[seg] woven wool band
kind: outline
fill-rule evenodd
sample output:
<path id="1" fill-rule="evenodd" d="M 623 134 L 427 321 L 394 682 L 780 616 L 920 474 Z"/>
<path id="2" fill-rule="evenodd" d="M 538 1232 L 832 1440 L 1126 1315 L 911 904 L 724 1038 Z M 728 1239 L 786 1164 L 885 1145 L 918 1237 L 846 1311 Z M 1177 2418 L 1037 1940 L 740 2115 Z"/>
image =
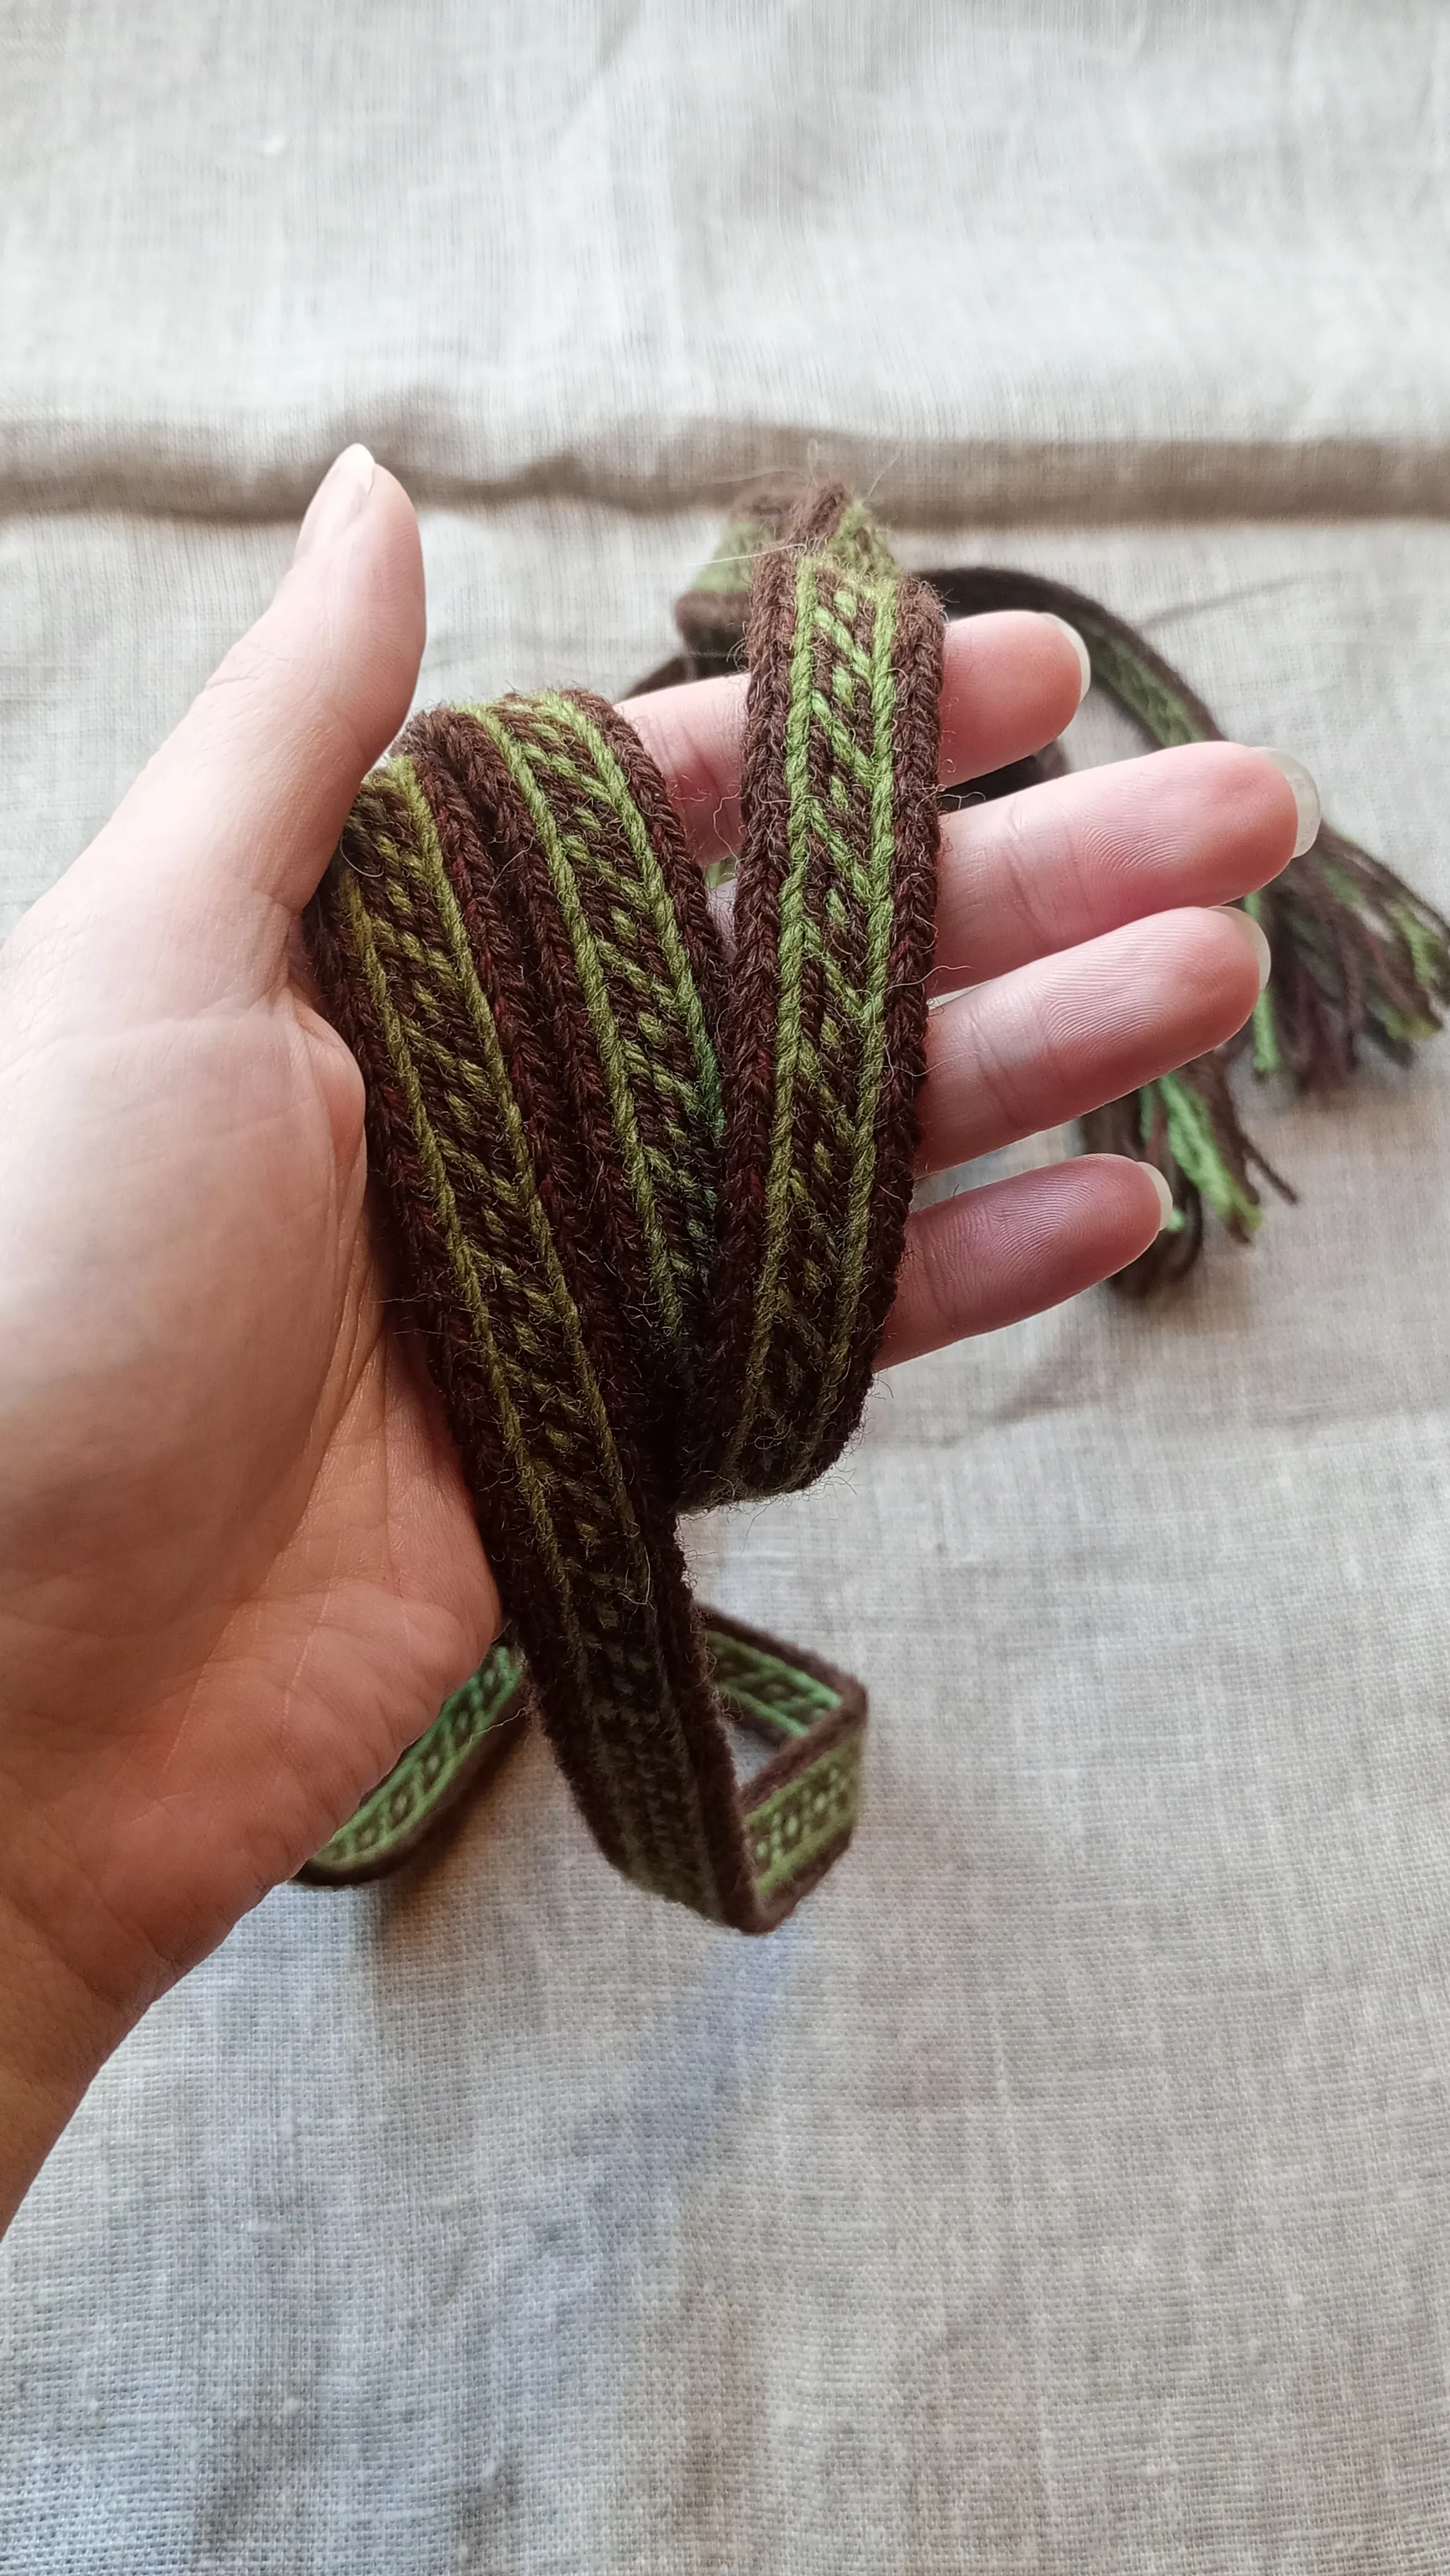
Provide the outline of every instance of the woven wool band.
<path id="1" fill-rule="evenodd" d="M 603 701 L 573 690 L 421 716 L 362 790 L 307 925 L 321 995 L 366 1075 L 371 1166 L 391 1218 L 402 1293 L 445 1405 L 511 1624 L 510 1638 L 306 1874 L 336 1884 L 390 1866 L 486 1760 L 528 1674 L 549 1735 L 600 1847 L 637 1883 L 750 1933 L 777 1923 L 845 1845 L 855 1814 L 865 1696 L 845 1675 L 693 1605 L 674 1529 L 680 1509 L 803 1487 L 829 1466 L 856 1425 L 894 1287 L 912 1181 L 935 904 L 941 607 L 929 590 L 896 572 L 866 516 L 836 488 L 810 496 L 753 562 L 734 955 L 729 965 L 663 781 L 631 729 Z M 727 1714 L 778 1748 L 743 1784 L 731 1759 Z"/>

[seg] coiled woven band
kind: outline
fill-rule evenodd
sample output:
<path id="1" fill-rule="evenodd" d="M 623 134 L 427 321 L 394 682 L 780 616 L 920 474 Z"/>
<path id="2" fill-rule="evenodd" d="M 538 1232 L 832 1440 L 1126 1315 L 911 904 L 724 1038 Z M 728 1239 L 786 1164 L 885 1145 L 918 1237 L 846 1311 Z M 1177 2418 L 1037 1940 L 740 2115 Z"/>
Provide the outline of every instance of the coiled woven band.
<path id="1" fill-rule="evenodd" d="M 750 1933 L 778 1922 L 846 1843 L 855 1813 L 865 1695 L 843 1675 L 694 1606 L 674 1530 L 681 1509 L 805 1486 L 833 1461 L 857 1422 L 894 1285 L 910 1197 L 935 901 L 941 606 L 894 569 L 866 519 L 834 489 L 811 497 L 753 567 L 734 959 L 728 960 L 662 778 L 624 720 L 582 690 L 421 716 L 362 790 L 307 926 L 322 1001 L 356 1052 L 367 1082 L 370 1161 L 393 1227 L 401 1289 L 446 1407 L 512 1630 L 473 1686 L 484 1741 L 525 1660 L 543 1719 L 590 1827 L 609 1858 L 641 1885 Z M 396 1858 L 473 1753 L 435 1731 L 412 1756 L 418 1795 L 339 1836 L 309 1874 L 336 1882 Z M 774 1757 L 742 1784 L 730 1754 L 727 1713 L 775 1739 Z"/>

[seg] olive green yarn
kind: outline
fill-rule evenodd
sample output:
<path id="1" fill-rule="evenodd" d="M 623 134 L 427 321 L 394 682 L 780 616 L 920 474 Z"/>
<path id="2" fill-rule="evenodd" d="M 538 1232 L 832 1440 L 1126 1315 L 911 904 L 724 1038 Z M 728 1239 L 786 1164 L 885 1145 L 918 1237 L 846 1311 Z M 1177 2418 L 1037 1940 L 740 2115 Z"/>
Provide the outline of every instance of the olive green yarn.
<path id="1" fill-rule="evenodd" d="M 367 1085 L 370 1166 L 389 1214 L 405 1313 L 434 1374 L 533 1696 L 588 1823 L 608 1857 L 638 1884 L 748 1933 L 771 1929 L 846 1845 L 856 1813 L 866 1700 L 851 1677 L 691 1604 L 674 1526 L 681 1509 L 806 1484 L 839 1452 L 858 1415 L 891 1296 L 910 1199 L 935 889 L 940 608 L 896 568 L 869 512 L 834 489 L 732 537 L 709 580 L 753 623 L 733 951 L 726 950 L 664 782 L 619 712 L 579 691 L 551 691 L 417 717 L 359 798 L 307 925 L 319 990 L 358 1055 Z M 424 1772 L 450 1797 L 461 1774 L 423 1740 L 389 1790 L 412 1848 Z M 724 1717 L 767 1737 L 771 1758 L 743 1774 L 731 1763 Z M 328 1885 L 347 1876 L 341 1845 L 314 1864 Z M 376 1808 L 351 1848 L 377 1850 Z"/>

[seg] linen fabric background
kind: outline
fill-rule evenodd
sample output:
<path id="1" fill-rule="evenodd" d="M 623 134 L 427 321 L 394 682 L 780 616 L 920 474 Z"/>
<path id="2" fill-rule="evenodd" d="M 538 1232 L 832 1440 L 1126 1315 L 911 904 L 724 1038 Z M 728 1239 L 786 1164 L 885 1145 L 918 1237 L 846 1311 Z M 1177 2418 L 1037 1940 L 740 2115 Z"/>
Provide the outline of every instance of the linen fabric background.
<path id="1" fill-rule="evenodd" d="M 849 1859 L 784 1932 L 751 1946 L 633 1894 L 593 1855 L 545 1751 L 531 1742 L 441 1861 L 377 1892 L 278 1892 L 138 2030 L 97 2084 L 0 2255 L 0 2571 L 435 2576 L 438 2570 L 1033 2576 L 1400 2576 L 1450 2563 L 1450 1748 L 1446 1734 L 1450 1045 L 1405 1077 L 1374 1069 L 1333 1109 L 1253 1104 L 1265 1144 L 1303 1193 L 1246 1255 L 1217 1237 L 1188 1292 L 1151 1315 L 1102 1294 L 883 1382 L 846 1463 L 811 1496 L 695 1527 L 707 1595 L 861 1671 L 875 1703 L 865 1819 Z M 1307 757 L 1333 817 L 1449 903 L 1450 19 L 1435 0 L 794 5 L 358 0 L 330 7 L 12 0 L 0 24 L 0 898 L 10 921 L 78 848 L 278 574 L 304 499 L 337 446 L 365 437 L 421 501 L 432 603 L 425 699 L 573 678 L 613 692 L 671 648 L 668 611 L 738 476 L 815 456 L 873 483 L 917 562 L 984 555 L 1062 572 L 1145 624 L 1237 732 Z M 1085 754 L 1122 749 L 1089 703 Z"/>

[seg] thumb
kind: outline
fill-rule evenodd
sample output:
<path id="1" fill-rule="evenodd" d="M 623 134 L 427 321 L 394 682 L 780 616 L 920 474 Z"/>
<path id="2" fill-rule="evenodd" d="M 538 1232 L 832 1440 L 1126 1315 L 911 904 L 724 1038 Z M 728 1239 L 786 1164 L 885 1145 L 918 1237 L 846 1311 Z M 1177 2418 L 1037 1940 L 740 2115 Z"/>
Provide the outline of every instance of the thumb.
<path id="1" fill-rule="evenodd" d="M 415 687 L 425 634 L 423 569 L 416 515 L 402 486 L 358 444 L 340 454 L 316 493 L 303 522 L 292 563 L 264 614 L 232 649 L 77 866 L 101 868 L 112 892 L 124 875 L 127 896 L 151 913 L 157 898 L 172 929 L 195 908 L 209 923 L 263 936 L 270 955 L 283 953 L 291 921 L 309 899 L 325 868 L 361 779 L 402 725 Z"/>

